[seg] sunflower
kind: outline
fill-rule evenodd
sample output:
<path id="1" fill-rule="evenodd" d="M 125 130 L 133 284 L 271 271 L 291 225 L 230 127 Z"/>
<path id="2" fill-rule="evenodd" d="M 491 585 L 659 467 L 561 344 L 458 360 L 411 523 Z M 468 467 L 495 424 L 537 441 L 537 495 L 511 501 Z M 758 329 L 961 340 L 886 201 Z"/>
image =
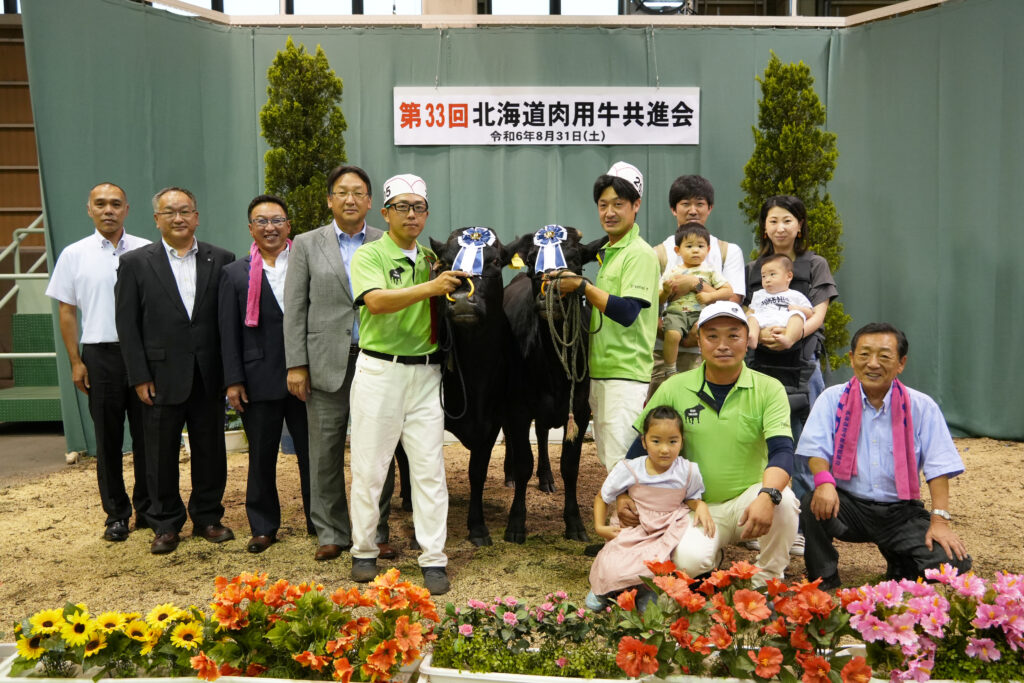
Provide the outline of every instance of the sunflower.
<path id="1" fill-rule="evenodd" d="M 95 622 L 97 629 L 106 633 L 110 633 L 114 631 L 122 628 L 125 623 L 124 616 L 117 612 L 105 612 L 96 617 Z"/>
<path id="2" fill-rule="evenodd" d="M 37 659 L 45 652 L 45 648 L 41 646 L 42 635 L 32 635 L 34 636 L 20 638 L 17 640 L 16 645 L 19 656 L 27 660 L 33 660 Z"/>
<path id="3" fill-rule="evenodd" d="M 159 629 L 152 629 L 149 634 L 148 638 L 142 645 L 140 649 L 140 655 L 148 655 L 155 647 L 159 642 L 163 632 Z"/>
<path id="4" fill-rule="evenodd" d="M 190 650 L 198 648 L 198 645 L 203 641 L 202 634 L 202 626 L 197 622 L 184 622 L 175 626 L 171 633 L 170 639 L 171 643 L 177 647 Z"/>
<path id="5" fill-rule="evenodd" d="M 146 623 L 140 619 L 136 619 L 127 623 L 123 628 L 123 632 L 132 639 L 137 641 L 144 642 L 149 640 L 150 630 Z"/>
<path id="6" fill-rule="evenodd" d="M 161 630 L 165 628 L 169 622 L 173 621 L 178 618 L 180 614 L 180 610 L 172 604 L 168 603 L 167 604 L 159 605 L 151 610 L 147 615 L 145 620 L 152 628 Z"/>
<path id="7" fill-rule="evenodd" d="M 104 632 L 100 630 L 96 630 L 91 635 L 85 644 L 84 657 L 88 657 L 96 653 L 105 648 L 107 644 L 106 640 L 106 636 Z"/>
<path id="8" fill-rule="evenodd" d="M 95 629 L 95 625 L 86 612 L 79 612 L 68 616 L 61 628 L 61 634 L 66 643 L 71 646 L 77 646 L 84 645 L 90 638 Z"/>
<path id="9" fill-rule="evenodd" d="M 51 609 L 38 612 L 29 619 L 32 627 L 31 632 L 34 634 L 47 634 L 59 632 L 64 622 L 63 614 L 60 609 Z"/>

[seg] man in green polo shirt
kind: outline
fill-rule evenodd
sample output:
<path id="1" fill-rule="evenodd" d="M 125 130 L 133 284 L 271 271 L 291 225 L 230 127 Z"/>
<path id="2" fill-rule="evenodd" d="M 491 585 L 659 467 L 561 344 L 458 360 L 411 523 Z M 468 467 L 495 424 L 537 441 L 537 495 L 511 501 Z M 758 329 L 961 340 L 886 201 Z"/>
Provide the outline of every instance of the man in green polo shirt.
<path id="1" fill-rule="evenodd" d="M 716 525 L 716 534 L 709 539 L 693 522 L 671 556 L 676 566 L 694 577 L 716 568 L 723 546 L 758 537 L 761 549 L 755 564 L 762 568 L 754 583 L 763 585 L 768 577 L 781 578 L 789 562 L 789 549 L 797 532 L 799 504 L 788 485 L 793 461 L 794 446 L 791 434 L 788 398 L 782 385 L 775 379 L 745 367 L 747 333 L 743 309 L 731 300 L 706 305 L 698 321 L 698 342 L 704 363 L 692 370 L 672 376 L 661 385 L 633 425 L 639 432 L 646 412 L 658 405 L 672 405 L 683 417 L 684 457 L 698 465 L 705 484 L 704 496 Z M 623 525 L 632 522 L 627 500 L 621 500 L 617 508 Z"/>
<path id="2" fill-rule="evenodd" d="M 429 215 L 425 182 L 417 176 L 406 174 L 391 177 L 384 185 L 384 206 L 381 211 L 389 229 L 381 239 L 363 244 L 354 254 L 351 266 L 352 288 L 360 314 L 359 355 L 351 388 L 351 469 L 352 579 L 358 582 L 370 581 L 377 575 L 375 531 L 379 516 L 378 502 L 397 442 L 401 439 L 409 460 L 416 539 L 422 551 L 418 559 L 426 586 L 433 595 L 449 591 L 445 551 L 448 497 L 443 456 L 443 418 L 439 395 L 441 373 L 429 298 L 451 293 L 468 274 L 460 271 L 445 271 L 431 281 L 430 269 L 437 257 L 416 241 Z"/>
<path id="3" fill-rule="evenodd" d="M 632 422 L 644 404 L 653 364 L 653 348 L 657 329 L 660 265 L 654 250 L 641 237 L 635 220 L 640 207 L 643 189 L 643 176 L 633 165 L 619 161 L 595 181 L 593 193 L 602 226 L 609 238 L 608 244 L 599 254 L 600 269 L 594 284 L 572 277 L 561 280 L 563 291 L 573 291 L 582 284 L 585 295 L 593 307 L 589 356 L 590 400 L 598 458 L 609 472 L 623 458 L 634 438 Z"/>

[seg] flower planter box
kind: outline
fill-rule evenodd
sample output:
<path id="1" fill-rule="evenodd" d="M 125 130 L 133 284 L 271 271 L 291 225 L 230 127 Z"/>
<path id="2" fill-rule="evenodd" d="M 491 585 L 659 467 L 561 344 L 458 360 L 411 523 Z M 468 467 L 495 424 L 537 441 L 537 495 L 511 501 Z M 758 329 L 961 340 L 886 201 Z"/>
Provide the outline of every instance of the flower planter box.
<path id="1" fill-rule="evenodd" d="M 91 676 L 77 679 L 30 677 L 23 676 L 15 677 L 10 676 L 11 667 L 17 655 L 14 644 L 5 644 L 0 644 L 0 681 L 7 683 L 66 683 L 70 680 L 91 680 Z M 293 679 L 259 678 L 236 676 L 222 676 L 216 681 L 228 683 L 296 683 Z M 419 667 L 422 660 L 418 659 L 411 664 L 402 668 L 397 676 L 392 680 L 396 683 L 408 683 Z M 100 678 L 100 683 L 159 683 L 168 681 L 168 678 L 128 678 L 108 679 Z M 197 677 L 174 677 L 173 680 L 191 683 L 207 683 Z"/>
<path id="2" fill-rule="evenodd" d="M 509 673 L 494 673 L 474 672 L 433 666 L 431 662 L 432 655 L 426 654 L 419 669 L 419 683 L 613 683 L 622 683 L 625 679 L 608 679 L 594 678 L 590 679 L 567 677 L 533 675 Z M 650 676 L 639 679 L 629 679 L 639 681 L 646 681 L 652 683 L 659 680 Z"/>

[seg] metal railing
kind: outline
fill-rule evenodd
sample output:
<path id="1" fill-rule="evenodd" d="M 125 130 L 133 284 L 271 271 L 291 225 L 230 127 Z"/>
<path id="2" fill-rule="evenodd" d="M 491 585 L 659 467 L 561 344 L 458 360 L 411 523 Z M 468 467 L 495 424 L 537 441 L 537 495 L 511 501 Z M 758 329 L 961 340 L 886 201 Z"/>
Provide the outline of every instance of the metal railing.
<path id="1" fill-rule="evenodd" d="M 0 254 L 0 263 L 13 254 L 13 273 L 0 273 L 0 281 L 11 280 L 15 281 L 11 288 L 0 300 L 0 310 L 14 299 L 20 290 L 20 286 L 17 281 L 31 279 L 45 280 L 49 278 L 49 273 L 36 271 L 46 264 L 46 256 L 45 251 L 23 274 L 21 270 L 21 242 L 30 235 L 39 234 L 43 235 L 45 244 L 45 228 L 41 227 L 43 222 L 43 217 L 41 213 L 28 227 L 15 229 L 12 234 L 12 243 L 5 248 Z M 56 358 L 56 352 L 28 352 L 12 353 L 0 353 L 0 360 L 42 358 Z"/>

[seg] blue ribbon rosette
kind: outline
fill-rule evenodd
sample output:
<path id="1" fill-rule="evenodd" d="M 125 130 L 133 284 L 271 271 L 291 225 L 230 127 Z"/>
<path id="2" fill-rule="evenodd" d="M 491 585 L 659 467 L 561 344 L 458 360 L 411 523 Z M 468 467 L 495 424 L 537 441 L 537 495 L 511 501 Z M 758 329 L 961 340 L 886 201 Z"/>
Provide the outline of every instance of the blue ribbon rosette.
<path id="1" fill-rule="evenodd" d="M 566 269 L 566 261 L 561 246 L 568 236 L 566 229 L 559 225 L 547 225 L 535 233 L 533 243 L 541 248 L 535 264 L 535 272 L 539 273 L 553 269 Z"/>
<path id="2" fill-rule="evenodd" d="M 457 243 L 461 247 L 452 266 L 453 270 L 460 270 L 475 275 L 481 275 L 483 268 L 483 251 L 485 247 L 493 244 L 495 240 L 495 235 L 488 227 L 472 227 L 464 230 L 457 238 Z"/>

